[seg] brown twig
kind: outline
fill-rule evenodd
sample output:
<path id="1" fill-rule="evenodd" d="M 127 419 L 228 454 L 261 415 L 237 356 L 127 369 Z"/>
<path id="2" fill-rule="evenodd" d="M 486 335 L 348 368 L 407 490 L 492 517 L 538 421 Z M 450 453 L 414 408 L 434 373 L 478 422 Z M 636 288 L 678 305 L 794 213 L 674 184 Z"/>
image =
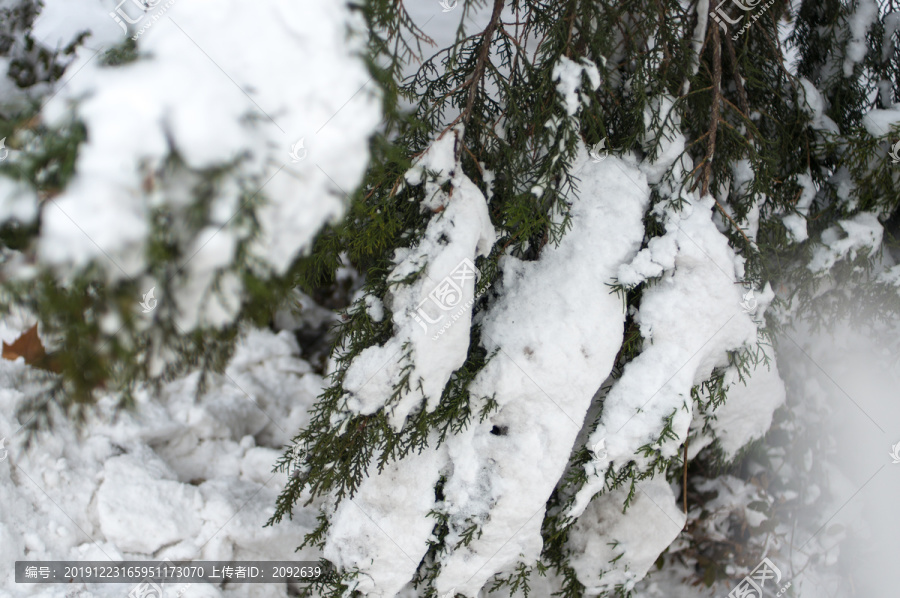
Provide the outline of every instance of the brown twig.
<path id="1" fill-rule="evenodd" d="M 748 246 L 752 248 L 752 243 L 748 237 L 738 225 L 735 221 L 727 212 L 724 207 L 720 204 L 718 200 L 713 197 L 714 201 L 721 212 L 741 235 L 745 240 L 747 242 Z"/>
<path id="2" fill-rule="evenodd" d="M 725 44 L 730 64 L 738 95 L 739 103 L 743 114 L 749 119 L 750 110 L 748 98 L 739 72 L 739 68 L 733 43 L 730 36 L 725 35 Z"/>
<path id="3" fill-rule="evenodd" d="M 469 94 L 465 108 L 461 115 L 464 122 L 468 122 L 474 103 L 486 66 L 490 53 L 491 41 L 495 30 L 500 20 L 500 16 L 504 4 L 504 0 L 494 0 L 494 5 L 490 21 L 482 33 L 482 46 L 476 62 L 474 71 L 468 83 L 469 89 Z"/>
<path id="4" fill-rule="evenodd" d="M 687 505 L 687 480 L 688 458 L 688 437 L 686 436 L 684 445 L 683 484 L 683 509 L 686 516 L 688 512 Z"/>
<path id="5" fill-rule="evenodd" d="M 721 85 L 722 72 L 721 63 L 721 48 L 719 31 L 718 27 L 711 27 L 713 59 L 713 74 L 712 89 L 713 95 L 710 121 L 709 136 L 705 161 L 706 165 L 703 173 L 702 196 L 706 196 L 709 192 L 710 180 L 712 176 L 712 164 L 715 148 L 717 129 L 720 117 Z"/>

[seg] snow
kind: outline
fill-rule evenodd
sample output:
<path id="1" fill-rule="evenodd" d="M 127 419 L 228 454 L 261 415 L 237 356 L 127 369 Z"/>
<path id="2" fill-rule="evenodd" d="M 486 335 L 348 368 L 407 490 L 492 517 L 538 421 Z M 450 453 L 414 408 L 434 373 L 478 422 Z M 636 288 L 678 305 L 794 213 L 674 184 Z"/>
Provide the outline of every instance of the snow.
<path id="1" fill-rule="evenodd" d="M 270 471 L 293 433 L 308 420 L 307 410 L 323 387 L 323 379 L 312 373 L 309 365 L 297 357 L 299 349 L 291 334 L 254 330 L 240 342 L 224 376 L 212 375 L 208 394 L 196 399 L 197 372 L 165 384 L 157 397 L 140 387 L 136 394 L 139 411 L 111 417 L 116 395 L 102 397 L 98 414 L 89 419 L 84 436 L 78 436 L 63 418 L 52 433 L 39 436 L 34 447 L 26 451 L 21 445 L 20 421 L 10 415 L 39 388 L 26 378 L 27 365 L 0 359 L 0 435 L 8 452 L 0 464 L 0 577 L 3 596 L 40 596 L 56 598 L 74 595 L 119 598 L 131 589 L 118 584 L 93 584 L 90 588 L 55 585 L 48 586 L 12 583 L 15 560 L 200 559 L 318 560 L 320 553 L 314 549 L 292 552 L 315 526 L 316 507 L 295 507 L 293 522 L 269 528 L 262 527 L 272 513 L 278 491 L 286 483 L 286 475 Z M 225 589 L 193 583 L 190 595 L 224 598 L 228 596 L 285 596 L 286 586 L 276 584 L 255 590 L 233 585 Z M 0 322 L 0 338 L 9 343 L 30 323 L 15 315 Z"/>
<path id="2" fill-rule="evenodd" d="M 153 554 L 162 547 L 191 539 L 199 534 L 201 527 L 200 510 L 204 500 L 196 487 L 178 482 L 175 473 L 148 447 L 142 446 L 132 453 L 110 458 L 103 466 L 103 481 L 97 492 L 97 510 L 101 533 L 120 550 L 135 553 Z"/>
<path id="3" fill-rule="evenodd" d="M 866 113 L 863 118 L 863 125 L 866 129 L 868 133 L 874 137 L 882 137 L 891 134 L 892 130 L 900 125 L 900 105 L 889 109 L 873 109 Z"/>
<path id="4" fill-rule="evenodd" d="M 849 219 L 839 220 L 836 226 L 830 227 L 823 232 L 821 238 L 822 243 L 814 248 L 812 257 L 807 266 L 813 273 L 820 273 L 831 268 L 837 261 L 845 258 L 854 259 L 859 252 L 868 253 L 876 249 L 881 245 L 883 237 L 883 228 L 876 215 L 869 212 L 862 212 Z"/>
<path id="5" fill-rule="evenodd" d="M 739 450 L 748 443 L 764 436 L 771 426 L 773 413 L 785 402 L 785 389 L 773 359 L 770 365 L 760 364 L 755 367 L 750 376 L 743 381 L 736 380 L 738 374 L 733 369 L 729 373 L 732 379 L 728 381 L 727 400 L 714 411 L 715 418 L 709 421 L 710 426 L 727 460 L 733 459 Z"/>
<path id="6" fill-rule="evenodd" d="M 38 199 L 33 189 L 28 186 L 11 179 L 0 178 L 0 222 L 16 221 L 21 224 L 30 224 L 38 217 Z"/>
<path id="7" fill-rule="evenodd" d="M 578 493 L 568 515 L 575 518 L 583 513 L 593 495 L 604 489 L 606 470 L 617 471 L 633 461 L 636 472 L 646 471 L 653 459 L 639 452 L 640 447 L 651 444 L 663 458 L 675 457 L 687 436 L 692 417 L 691 388 L 709 377 L 713 369 L 728 364 L 726 353 L 756 342 L 756 323 L 741 309 L 741 294 L 736 283 L 742 276 L 742 263 L 712 221 L 712 197 L 701 199 L 685 194 L 686 209 L 682 212 L 668 211 L 666 217 L 666 235 L 674 238 L 678 249 L 673 270 L 668 270 L 662 280 L 644 290 L 639 313 L 640 331 L 645 340 L 644 351 L 628 364 L 605 398 L 600 423 L 586 444 L 591 447 L 602 439 L 606 440 L 607 454 L 585 465 L 589 480 Z M 674 438 L 659 440 L 665 421 L 670 416 Z M 697 313 L 705 313 L 701 320 L 692 316 Z"/>
<path id="8" fill-rule="evenodd" d="M 323 556 L 336 565 L 347 570 L 359 569 L 365 572 L 355 589 L 367 595 L 388 598 L 395 596 L 409 582 L 428 548 L 435 520 L 427 515 L 435 507 L 434 487 L 447 460 L 446 451 L 443 447 L 438 450 L 430 449 L 411 455 L 403 461 L 389 463 L 382 472 L 368 477 L 353 498 L 342 501 L 333 515 Z M 436 438 L 432 438 L 429 444 L 436 445 Z"/>
<path id="9" fill-rule="evenodd" d="M 643 236 L 642 216 L 650 196 L 643 177 L 635 167 L 613 156 L 598 164 L 591 162 L 583 146 L 572 167 L 580 174 L 579 188 L 570 195 L 572 226 L 557 246 L 545 246 L 538 261 L 524 262 L 510 256 L 502 258 L 501 294 L 481 319 L 484 348 L 497 355 L 481 370 L 469 389 L 472 397 L 494 397 L 499 407 L 489 418 L 447 441 L 452 468 L 444 488 L 450 528 L 436 586 L 439 594 L 452 589 L 472 597 L 495 571 L 508 571 L 520 560 L 528 562 L 538 557 L 542 544 L 540 530 L 545 504 L 563 471 L 594 394 L 609 373 L 622 339 L 624 316 L 623 302 L 607 288 L 620 264 L 632 258 Z M 481 532 L 466 546 L 453 549 L 462 531 L 475 522 Z"/>
<path id="10" fill-rule="evenodd" d="M 562 97 L 569 117 L 575 116 L 582 104 L 589 103 L 590 94 L 583 88 L 583 75 L 587 75 L 592 91 L 598 89 L 601 83 L 599 73 L 595 64 L 587 58 L 582 58 L 580 62 L 575 62 L 565 56 L 560 56 L 559 62 L 553 68 L 552 77 L 557 83 L 556 88 L 558 93 Z"/>
<path id="11" fill-rule="evenodd" d="M 879 16 L 879 8 L 876 0 L 859 0 L 850 18 L 849 25 L 850 38 L 845 51 L 843 67 L 843 73 L 845 77 L 851 77 L 855 66 L 863 61 L 867 52 L 866 36 L 868 31 Z"/>
<path id="12" fill-rule="evenodd" d="M 806 217 L 809 213 L 809 209 L 816 195 L 817 191 L 810 173 L 796 175 L 797 182 L 801 187 L 801 192 L 795 206 L 796 213 L 792 213 L 783 217 L 782 221 L 787 229 L 792 242 L 799 243 L 808 239 L 807 223 Z"/>
<path id="13" fill-rule="evenodd" d="M 632 590 L 637 582 L 644 578 L 659 556 L 681 532 L 687 518 L 677 505 L 675 494 L 663 478 L 654 478 L 640 485 L 626 513 L 621 510 L 628 496 L 628 488 L 612 491 L 592 502 L 585 512 L 571 528 L 567 548 L 572 554 L 571 563 L 578 579 L 585 587 L 585 596 L 595 596 L 614 591 L 620 586 L 627 591 Z"/>
<path id="14" fill-rule="evenodd" d="M 807 226 L 806 218 L 798 214 L 790 214 L 783 217 L 782 221 L 789 234 L 791 241 L 798 243 L 808 239 Z"/>
<path id="15" fill-rule="evenodd" d="M 408 415 L 424 400 L 427 411 L 433 411 L 439 403 L 442 392 L 452 373 L 464 363 L 468 352 L 472 311 L 475 299 L 476 271 L 473 260 L 490 252 L 496 237 L 484 196 L 454 160 L 455 135 L 447 135 L 421 157 L 414 170 L 426 169 L 437 173 L 436 180 L 426 182 L 426 206 L 437 213 L 432 217 L 419 244 L 415 248 L 395 250 L 395 268 L 387 275 L 391 287 L 387 300 L 393 313 L 394 334 L 384 345 L 368 347 L 355 358 L 346 371 L 343 384 L 348 393 L 347 400 L 348 407 L 353 413 L 370 414 L 388 405 L 391 425 L 397 430 L 402 429 Z M 396 400 L 388 403 L 400 378 L 408 374 L 409 384 Z M 449 179 L 453 188 L 449 194 L 441 190 L 440 185 Z M 402 282 L 421 271 L 421 275 L 409 284 Z"/>
<path id="16" fill-rule="evenodd" d="M 736 509 L 740 510 L 741 514 L 750 526 L 757 527 L 768 518 L 761 511 L 750 509 L 744 506 L 754 502 L 763 500 L 763 495 L 756 486 L 743 480 L 730 475 L 723 475 L 714 479 L 698 483 L 697 490 L 701 492 L 716 492 L 715 498 L 709 499 L 704 505 L 704 509 L 712 515 L 705 524 L 709 532 L 710 540 L 727 541 L 728 537 L 727 532 L 732 514 Z"/>
<path id="17" fill-rule="evenodd" d="M 209 305 L 216 272 L 226 270 L 235 246 L 244 242 L 261 275 L 283 274 L 326 223 L 344 214 L 347 193 L 357 186 L 368 162 L 367 140 L 381 117 L 378 99 L 371 89 L 361 91 L 371 78 L 358 54 L 363 50 L 362 18 L 340 3 L 298 3 L 281 0 L 261 6 L 238 0 L 212 3 L 200 0 L 180 0 L 138 38 L 139 59 L 111 68 L 96 57 L 102 48 L 123 42 L 121 29 L 97 1 L 49 1 L 38 19 L 35 32 L 54 48 L 84 29 L 91 30 L 90 44 L 79 48 L 68 78 L 44 109 L 44 121 L 57 128 L 77 119 L 85 125 L 88 139 L 79 147 L 76 176 L 42 211 L 38 255 L 61 273 L 95 263 L 106 269 L 109 279 L 140 277 L 144 270 L 151 211 L 166 208 L 180 216 L 190 209 L 198 171 L 234 165 L 214 187 L 208 223 L 190 231 L 181 223 L 172 230 L 186 254 L 172 300 L 182 313 L 178 324 L 186 331 L 201 325 L 220 326 L 232 322 L 238 310 L 242 284 L 237 276 L 226 277 L 217 293 L 225 297 L 206 315 L 199 305 Z M 309 158 L 295 163 L 288 152 L 298 139 L 305 139 Z M 252 200 L 260 230 L 255 233 L 246 223 L 245 212 Z M 175 152 L 192 176 L 166 163 Z M 0 206 L 9 206 L 11 191 L 3 184 Z M 130 31 L 155 18 L 157 6 Z M 236 45 L 235 39 L 256 40 Z"/>
<path id="18" fill-rule="evenodd" d="M 644 179 L 635 168 L 614 157 L 595 165 L 582 147 L 574 167 L 582 172 L 578 191 L 571 191 L 572 227 L 557 246 L 547 245 L 537 262 L 523 262 L 509 255 L 502 259 L 501 294 L 481 318 L 483 344 L 489 352 L 499 351 L 469 387 L 473 400 L 493 395 L 500 409 L 481 424 L 473 422 L 464 431 L 451 437 L 439 449 L 429 448 L 365 479 L 351 504 L 345 500 L 331 518 L 326 550 L 343 564 L 360 568 L 359 589 L 377 596 L 391 596 L 408 581 L 425 551 L 434 523 L 428 511 L 439 510 L 450 518 L 445 552 L 440 554 L 440 573 L 435 583 L 439 595 L 452 590 L 473 597 L 493 573 L 510 568 L 516 561 L 537 558 L 541 547 L 540 528 L 544 505 L 564 468 L 592 396 L 610 370 L 622 338 L 624 312 L 621 300 L 607 289 L 619 265 L 633 257 L 643 235 L 641 217 L 648 201 L 648 190 L 631 182 Z M 466 547 L 453 548 L 461 538 L 461 532 L 474 523 L 482 532 Z M 443 502 L 436 504 L 430 491 L 441 473 L 446 476 Z M 417 486 L 413 494 L 397 494 L 403 483 Z M 459 189 L 454 189 L 454 202 L 461 201 Z"/>
<path id="19" fill-rule="evenodd" d="M 839 134 L 840 130 L 835 122 L 825 114 L 826 104 L 826 100 L 812 82 L 805 78 L 799 79 L 803 91 L 800 108 L 804 110 L 811 118 L 811 126 L 815 129 L 828 133 Z"/>
<path id="20" fill-rule="evenodd" d="M 679 113 L 673 109 L 675 104 L 675 99 L 670 96 L 660 96 L 652 99 L 650 105 L 645 109 L 644 114 L 645 133 L 643 143 L 646 152 L 657 151 L 655 160 L 646 159 L 641 162 L 641 170 L 647 177 L 648 183 L 657 184 L 661 182 L 664 176 L 673 166 L 677 169 L 689 172 L 692 168 L 687 166 L 691 160 L 689 156 L 683 154 L 685 147 L 685 138 L 680 132 L 681 118 Z M 653 121 L 657 117 L 654 113 L 658 113 L 659 124 Z"/>
<path id="21" fill-rule="evenodd" d="M 900 26 L 900 12 L 894 11 L 886 14 L 883 19 L 884 30 L 882 44 L 882 61 L 888 61 L 893 53 L 896 46 L 893 39 Z M 892 103 L 886 103 L 887 106 Z"/>

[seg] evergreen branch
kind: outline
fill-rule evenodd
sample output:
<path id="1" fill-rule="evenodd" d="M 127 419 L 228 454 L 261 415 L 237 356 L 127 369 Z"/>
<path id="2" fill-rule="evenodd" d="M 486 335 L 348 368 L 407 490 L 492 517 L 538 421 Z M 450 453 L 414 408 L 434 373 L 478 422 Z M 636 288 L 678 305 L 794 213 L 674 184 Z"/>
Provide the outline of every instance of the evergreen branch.
<path id="1" fill-rule="evenodd" d="M 720 119 L 721 81 L 722 76 L 720 35 L 718 27 L 709 27 L 712 43 L 712 71 L 713 75 L 712 84 L 712 104 L 704 172 L 702 178 L 702 187 L 701 196 L 709 195 L 710 180 L 712 176 L 712 164 L 716 146 L 717 127 Z"/>
<path id="2" fill-rule="evenodd" d="M 481 34 L 481 45 L 480 52 L 476 61 L 474 70 L 469 80 L 466 84 L 469 90 L 465 108 L 457 119 L 453 124 L 461 118 L 466 125 L 470 118 L 478 90 L 481 84 L 486 65 L 490 55 L 490 49 L 494 31 L 498 25 L 500 20 L 500 16 L 504 5 L 504 0 L 494 0 L 492 14 L 489 22 Z"/>

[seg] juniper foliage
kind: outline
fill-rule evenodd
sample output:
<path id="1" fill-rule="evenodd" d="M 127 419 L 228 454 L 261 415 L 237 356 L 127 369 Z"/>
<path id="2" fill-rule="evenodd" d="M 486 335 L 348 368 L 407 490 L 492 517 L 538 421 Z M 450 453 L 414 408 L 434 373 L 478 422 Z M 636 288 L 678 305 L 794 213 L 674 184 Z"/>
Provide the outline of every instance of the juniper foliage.
<path id="1" fill-rule="evenodd" d="M 778 292 L 759 346 L 730 356 L 742 372 L 770 357 L 776 335 L 800 320 L 822 327 L 863 297 L 877 305 L 877 318 L 898 317 L 897 287 L 877 272 L 885 255 L 900 259 L 896 239 L 900 226 L 899 168 L 886 155 L 900 134 L 895 128 L 874 137 L 864 125 L 868 110 L 893 107 L 900 87 L 894 0 L 878 0 L 877 15 L 860 37 L 854 24 L 866 0 L 803 0 L 795 13 L 787 1 L 773 0 L 745 30 L 720 27 L 699 9 L 699 0 L 459 0 L 461 16 L 487 13 L 485 27 L 472 31 L 464 17 L 451 46 L 435 48 L 398 1 L 360 0 L 355 6 L 369 24 L 368 67 L 383 93 L 384 127 L 370 142 L 371 166 L 361 187 L 351 192 L 348 217 L 322 231 L 309 255 L 298 258 L 283 277 L 261 277 L 242 246 L 233 265 L 248 291 L 234 325 L 183 334 L 163 309 L 152 332 L 135 319 L 133 301 L 142 291 L 132 279 L 108 284 L 100 270 L 89 265 L 62 283 L 44 267 L 29 284 L 0 279 L 0 310 L 24 308 L 38 317 L 47 340 L 60 358 L 60 368 L 20 418 L 35 429 L 47 424 L 54 403 L 78 418 L 100 388 L 123 390 L 123 406 L 130 406 L 128 390 L 139 382 L 164 380 L 188 370 L 216 371 L 224 367 L 242 323 L 265 327 L 295 287 L 313 293 L 335 282 L 337 269 L 348 264 L 365 274 L 364 296 L 386 298 L 394 250 L 416 246 L 435 213 L 422 209 L 423 189 L 403 184 L 404 174 L 437 137 L 462 129 L 455 151 L 465 173 L 489 199 L 490 216 L 499 236 L 493 252 L 479 261 L 481 298 L 473 308 L 477 315 L 490 303 L 502 255 L 533 261 L 567 233 L 567 190 L 579 187 L 571 166 L 580 147 L 604 140 L 614 153 L 653 161 L 676 116 L 694 170 L 677 181 L 668 176 L 652 187 L 652 205 L 645 217 L 645 245 L 665 232 L 656 206 L 679 204 L 679 190 L 699 190 L 715 198 L 719 224 L 737 253 L 746 260 L 746 284 L 759 288 L 769 282 Z M 434 430 L 439 442 L 491 414 L 491 398 L 478 408 L 467 387 L 492 356 L 481 347 L 479 325 L 472 325 L 468 357 L 444 390 L 437 410 L 414 412 L 400 433 L 391 428 L 384 409 L 334 426 L 334 414 L 345 413 L 343 380 L 348 366 L 365 348 L 384 343 L 393 333 L 390 314 L 374 322 L 362 298 L 348 307 L 334 335 L 334 372 L 307 426 L 296 435 L 301 475 L 292 477 L 278 500 L 271 525 L 291 515 L 302 494 L 339 501 L 352 497 L 366 475 L 423 448 Z M 36 189 L 42 200 L 51 199 L 70 179 L 85 131 L 77 121 L 55 130 L 40 122 L 41 103 L 1 105 L 0 135 L 23 153 L 21 161 L 0 163 L 0 174 Z M 556 573 L 561 597 L 582 596 L 585 589 L 573 572 L 566 543 L 571 522 L 561 515 L 585 480 L 586 449 L 575 447 L 566 472 L 547 504 L 542 560 L 497 574 L 490 591 L 507 594 L 527 587 L 529 576 Z M 162 280 L 173 280 L 187 240 L 208 221 L 209 201 L 222 172 L 192 171 L 174 153 L 166 168 L 194 181 L 191 207 L 183 213 L 156 213 L 147 269 Z M 9 58 L 14 82 L 36 99 L 65 72 L 72 47 L 49 52 L 29 38 L 37 4 L 26 1 L 0 18 L 0 54 Z M 655 475 L 680 476 L 683 468 L 712 478 L 724 469 L 740 472 L 742 461 L 764 450 L 753 446 L 729 465 L 713 445 L 691 462 L 661 456 L 652 443 L 642 450 L 655 459 L 649 472 L 626 468 L 607 478 L 607 491 Z M 831 267 L 817 271 L 808 267 L 817 248 L 845 235 L 839 223 L 862 213 L 875 213 L 884 225 L 884 244 L 842 255 Z M 563 58 L 595 65 L 602 80 L 573 119 L 568 117 L 552 72 Z M 33 244 L 41 226 L 0 221 L 0 261 L 33 257 Z M 429 597 L 447 525 L 443 513 L 435 512 L 434 540 L 413 581 Z M 694 390 L 693 399 L 707 418 L 728 398 L 720 370 Z M 644 348 L 637 324 L 629 317 L 612 379 Z M 249 181 L 241 198 L 247 225 L 253 228 L 259 181 Z M 158 373 L 148 368 L 151 351 L 176 351 L 179 365 Z M 793 213 L 806 221 L 810 240 L 794 242 L 782 220 Z M 634 287 L 614 286 L 628 308 L 640 306 L 642 294 L 655 280 Z M 319 590 L 337 596 L 351 589 L 355 571 L 345 571 Z M 820 92 L 828 127 L 805 108 L 812 100 L 802 77 Z M 133 43 L 127 42 L 104 58 L 110 68 L 135 59 Z M 116 330 L 101 325 L 111 305 L 127 316 Z M 306 542 L 321 546 L 329 528 L 325 515 Z M 736 166 L 745 162 L 753 174 L 747 185 L 736 185 Z M 731 19 L 751 20 L 735 3 L 723 7 Z M 796 205 L 811 183 L 815 197 L 806 209 Z M 709 563 L 729 556 L 697 545 Z M 409 379 L 395 379 L 395 398 L 409 391 Z M 297 455 L 287 451 L 278 467 L 292 467 Z M 661 422 L 660 440 L 671 436 L 671 423 Z M 760 228 L 753 239 L 746 224 L 756 217 Z M 659 98 L 671 98 L 674 108 L 665 113 Z M 171 223 L 178 221 L 187 230 L 173 235 Z M 861 44 L 861 58 L 847 60 Z M 479 534 L 476 521 L 466 537 Z"/>
<path id="2" fill-rule="evenodd" d="M 894 8 L 886 1 L 865 37 L 866 57 L 843 71 L 857 2 L 803 2 L 795 14 L 788 3 L 775 0 L 745 31 L 723 30 L 697 11 L 697 2 L 489 1 L 490 19 L 481 31 L 460 30 L 453 45 L 428 52 L 412 76 L 398 81 L 396 67 L 390 85 L 414 107 L 405 117 L 391 119 L 382 151 L 375 151 L 356 214 L 341 231 L 347 243 L 379 248 L 370 254 L 353 253 L 351 259 L 367 270 L 366 294 L 384 299 L 392 250 L 415 245 L 432 215 L 418 210 L 422 191 L 400 183 L 409 162 L 457 123 L 466 125 L 456 152 L 466 173 L 490 199 L 491 218 L 500 235 L 495 251 L 478 265 L 489 285 L 499 274 L 497 259 L 505 252 L 530 261 L 566 233 L 566 223 L 554 226 L 553 213 L 566 210 L 565 189 L 578 184 L 569 170 L 579 142 L 590 146 L 605 138 L 614 152 L 654 160 L 669 119 L 677 113 L 695 169 L 675 184 L 682 189 L 699 189 L 714 196 L 722 229 L 746 264 L 746 283 L 759 288 L 768 282 L 780 292 L 756 346 L 730 356 L 742 375 L 770 361 L 776 334 L 800 319 L 821 326 L 863 295 L 880 298 L 878 318 L 897 316 L 897 290 L 873 274 L 883 251 L 893 251 L 898 216 L 897 171 L 885 157 L 892 130 L 874 138 L 863 126 L 863 116 L 872 108 L 889 108 L 897 99 L 898 53 L 884 37 L 884 18 Z M 389 318 L 373 323 L 361 301 L 351 308 L 337 335 L 337 369 L 310 425 L 296 436 L 303 473 L 280 496 L 273 523 L 289 515 L 302 490 L 337 501 L 351 497 L 364 476 L 422 446 L 430 430 L 441 430 L 440 441 L 475 417 L 466 385 L 490 356 L 480 351 L 478 325 L 473 325 L 469 358 L 447 387 L 435 412 L 416 411 L 401 433 L 391 431 L 384 412 L 354 417 L 338 430 L 329 422 L 344 409 L 342 378 L 348 364 L 365 348 L 385 341 L 393 333 Z M 497 577 L 490 591 L 506 593 L 525 586 L 529 574 L 553 569 L 562 581 L 558 596 L 580 596 L 585 592 L 568 563 L 566 542 L 570 521 L 560 516 L 584 480 L 588 451 L 576 447 L 565 475 L 548 503 L 542 560 Z M 823 272 L 808 268 L 816 244 L 837 223 L 862 212 L 875 212 L 887 225 L 885 245 L 845 256 Z M 651 444 L 641 450 L 656 459 L 650 470 L 639 473 L 627 468 L 607 477 L 607 489 L 628 485 L 632 498 L 637 481 L 659 474 L 679 479 L 683 468 L 691 467 L 692 477 L 737 470 L 761 445 L 756 443 L 728 464 L 715 444 L 690 463 L 661 456 Z M 552 67 L 563 58 L 596 64 L 603 81 L 574 120 L 568 120 L 556 88 Z M 373 1 L 366 4 L 370 24 L 391 42 L 417 34 L 389 3 Z M 727 397 L 722 368 L 694 389 L 693 397 L 707 422 Z M 414 582 L 427 593 L 446 525 L 438 512 L 433 542 Z M 837 126 L 829 132 L 813 121 L 801 77 L 809 80 L 822 94 L 826 114 Z M 641 336 L 630 319 L 613 376 L 642 350 Z M 799 212 L 809 225 L 809 242 L 792 241 L 782 217 Z M 615 286 L 629 307 L 640 307 L 641 289 L 655 283 L 652 279 L 636 287 Z M 796 210 L 805 175 L 811 177 L 816 196 L 807 210 Z M 647 213 L 645 244 L 665 231 L 653 208 Z M 653 188 L 653 204 L 679 201 L 665 180 Z M 747 186 L 736 185 L 735 165 L 745 160 L 753 175 Z M 329 520 L 325 516 L 307 541 L 324 545 Z M 758 209 L 759 232 L 753 240 L 746 224 Z M 667 117 L 660 109 L 659 97 L 673 98 L 674 110 Z M 662 424 L 660 440 L 671 435 L 671 422 Z M 732 19 L 740 17 L 738 7 L 725 3 Z M 490 301 L 490 293 L 474 307 L 477 313 Z M 726 576 L 721 566 L 705 582 Z M 334 252 L 344 245 L 336 242 L 323 250 Z M 467 12 L 479 3 L 460 3 Z M 504 7 L 515 19 L 500 17 Z"/>

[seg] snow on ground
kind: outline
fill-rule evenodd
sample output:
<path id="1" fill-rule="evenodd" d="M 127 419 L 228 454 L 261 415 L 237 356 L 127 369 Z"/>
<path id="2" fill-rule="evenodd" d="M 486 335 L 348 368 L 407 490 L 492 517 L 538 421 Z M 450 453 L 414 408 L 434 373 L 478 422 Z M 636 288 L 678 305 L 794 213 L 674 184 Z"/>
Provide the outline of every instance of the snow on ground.
<path id="1" fill-rule="evenodd" d="M 196 399 L 197 373 L 168 383 L 157 398 L 144 389 L 137 393 L 138 412 L 121 414 L 116 422 L 109 416 L 116 397 L 103 397 L 99 414 L 89 422 L 80 438 L 63 419 L 51 433 L 41 434 L 30 451 L 21 446 L 20 422 L 12 416 L 34 384 L 25 382 L 27 365 L 0 359 L 0 438 L 6 438 L 7 456 L 0 463 L 0 596 L 83 597 L 122 597 L 132 588 L 116 584 L 94 584 L 90 586 L 14 584 L 15 560 L 189 559 L 194 560 L 317 560 L 321 555 L 315 550 L 293 551 L 315 524 L 316 508 L 295 508 L 293 522 L 262 528 L 274 510 L 276 496 L 287 480 L 284 474 L 270 471 L 291 437 L 308 419 L 307 411 L 324 383 L 298 355 L 299 348 L 291 334 L 255 330 L 242 341 L 224 375 L 213 375 L 207 394 Z M 211 598 L 229 596 L 286 597 L 287 587 L 277 584 L 233 585 L 226 590 L 194 583 L 188 596 Z M 0 322 L 0 339 L 11 343 L 30 322 L 13 318 Z"/>

